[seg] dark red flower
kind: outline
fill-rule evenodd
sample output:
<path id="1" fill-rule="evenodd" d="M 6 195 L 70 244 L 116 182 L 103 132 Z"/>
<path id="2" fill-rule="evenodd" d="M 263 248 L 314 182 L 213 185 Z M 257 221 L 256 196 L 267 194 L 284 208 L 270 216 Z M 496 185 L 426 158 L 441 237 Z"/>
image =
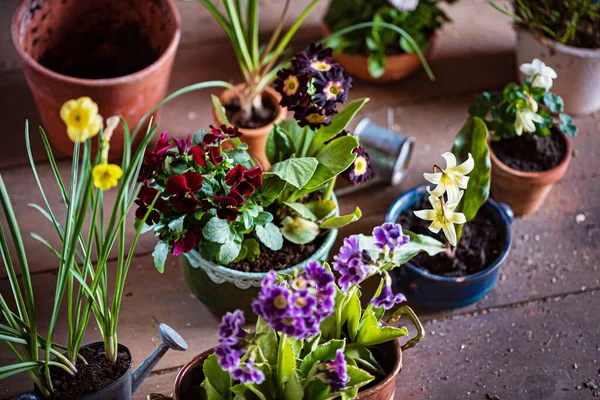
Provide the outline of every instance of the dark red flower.
<path id="1" fill-rule="evenodd" d="M 180 154 L 187 154 L 189 151 L 191 147 L 191 135 L 188 135 L 188 136 L 185 141 L 179 139 L 173 136 L 173 140 L 174 140 Z"/>
<path id="2" fill-rule="evenodd" d="M 308 126 L 313 129 L 317 129 L 322 126 L 326 126 L 330 124 L 331 120 L 331 116 L 337 114 L 336 110 L 332 108 L 323 108 L 314 106 L 310 106 L 302 110 L 296 110 L 294 117 L 298 122 L 299 126 L 303 127 Z"/>
<path id="3" fill-rule="evenodd" d="M 242 165 L 238 164 L 228 172 L 225 178 L 225 183 L 230 186 L 233 186 L 236 191 L 245 196 L 250 196 L 256 188 L 262 185 L 262 168 L 259 166 L 248 169 Z"/>
<path id="4" fill-rule="evenodd" d="M 173 196 L 168 200 L 171 204 L 180 208 L 185 213 L 192 213 L 196 211 L 197 207 L 201 202 L 196 198 L 195 194 L 202 187 L 203 179 L 202 175 L 197 172 L 187 172 L 181 175 L 170 176 L 166 184 L 166 191 Z"/>
<path id="5" fill-rule="evenodd" d="M 363 149 L 365 148 L 359 146 L 353 152 L 357 154 L 355 160 L 351 166 L 345 171 L 342 174 L 345 178 L 351 182 L 356 185 L 363 183 L 369 180 L 372 176 L 372 171 L 370 167 L 370 162 L 371 160 L 369 154 Z"/>
<path id="6" fill-rule="evenodd" d="M 238 137 L 242 135 L 238 128 L 233 126 L 228 127 L 224 124 L 217 128 L 210 124 L 211 132 L 203 136 L 203 142 L 206 144 L 211 144 L 218 140 L 223 140 Z"/>
<path id="7" fill-rule="evenodd" d="M 154 199 L 159 192 L 155 189 L 145 185 L 141 187 L 138 196 L 134 203 L 138 205 L 135 215 L 138 220 L 143 220 L 148 209 L 154 200 Z M 159 222 L 160 220 L 160 215 L 166 213 L 168 210 L 168 205 L 166 201 L 160 197 L 156 201 L 153 208 L 145 222 L 146 224 L 150 226 Z"/>
<path id="8" fill-rule="evenodd" d="M 212 164 L 216 166 L 216 165 L 220 164 L 223 160 L 223 155 L 222 157 L 220 147 L 216 146 L 211 146 L 207 148 L 209 153 L 209 158 Z"/>
<path id="9" fill-rule="evenodd" d="M 212 200 L 216 203 L 217 209 L 217 216 L 221 219 L 225 219 L 231 222 L 235 221 L 239 215 L 243 213 L 237 208 L 243 205 L 245 201 L 241 195 L 237 191 L 233 190 L 228 193 L 228 196 L 214 196 Z"/>
<path id="10" fill-rule="evenodd" d="M 307 96 L 308 86 L 310 78 L 309 74 L 303 73 L 298 74 L 293 69 L 281 69 L 277 74 L 278 78 L 275 82 L 275 88 L 281 95 L 280 105 L 287 107 L 291 107 L 295 106 L 303 99 Z"/>
<path id="11" fill-rule="evenodd" d="M 172 147 L 168 140 L 168 131 L 166 131 L 161 134 L 161 138 L 159 139 L 155 145 L 154 149 L 152 152 L 153 154 L 162 156 L 163 155 Z"/>
<path id="12" fill-rule="evenodd" d="M 146 149 L 144 159 L 138 177 L 138 182 L 142 182 L 148 180 L 153 179 L 157 172 L 162 169 L 166 153 L 172 146 L 168 140 L 168 131 L 166 131 L 161 134 L 161 138 L 157 142 L 153 150 Z"/>
<path id="13" fill-rule="evenodd" d="M 234 167 L 226 174 L 225 179 L 225 183 L 230 186 L 234 186 L 242 180 L 242 176 L 243 172 L 247 169 L 241 164 L 238 164 Z"/>
<path id="14" fill-rule="evenodd" d="M 339 65 L 332 62 L 332 48 L 324 48 L 321 43 L 316 44 L 312 42 L 305 50 L 304 52 L 297 54 L 292 63 L 294 69 L 299 72 L 303 72 L 316 73 L 328 71 L 333 67 Z"/>
<path id="15" fill-rule="evenodd" d="M 198 145 L 191 147 L 189 151 L 189 154 L 199 167 L 206 167 L 208 164 L 206 158 L 206 151 L 203 145 Z"/>
<path id="16" fill-rule="evenodd" d="M 263 172 L 261 166 L 257 166 L 252 168 L 244 170 L 242 174 L 244 180 L 252 185 L 256 188 L 262 185 L 262 176 Z"/>
<path id="17" fill-rule="evenodd" d="M 174 256 L 178 256 L 182 254 L 190 251 L 195 248 L 199 241 L 200 236 L 200 232 L 193 230 L 188 231 L 182 236 L 177 240 L 172 243 L 173 248 L 172 253 Z"/>

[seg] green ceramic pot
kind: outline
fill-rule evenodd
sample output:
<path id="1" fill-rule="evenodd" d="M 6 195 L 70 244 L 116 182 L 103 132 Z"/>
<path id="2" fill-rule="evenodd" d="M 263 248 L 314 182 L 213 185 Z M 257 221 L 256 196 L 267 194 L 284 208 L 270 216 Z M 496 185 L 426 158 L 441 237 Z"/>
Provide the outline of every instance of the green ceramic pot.
<path id="1" fill-rule="evenodd" d="M 203 259 L 195 249 L 180 257 L 180 263 L 184 277 L 193 294 L 206 306 L 218 315 L 239 309 L 245 312 L 246 318 L 250 319 L 253 314 L 251 310 L 251 303 L 258 295 L 261 283 L 266 273 L 243 272 L 231 269 Z M 321 261 L 326 260 L 335 242 L 338 233 L 337 230 L 329 230 L 321 247 L 306 260 L 298 264 L 277 272 L 290 274 L 296 268 L 301 269 L 311 261 Z M 336 198 L 332 197 L 336 205 L 335 215 L 339 215 L 339 209 Z"/>

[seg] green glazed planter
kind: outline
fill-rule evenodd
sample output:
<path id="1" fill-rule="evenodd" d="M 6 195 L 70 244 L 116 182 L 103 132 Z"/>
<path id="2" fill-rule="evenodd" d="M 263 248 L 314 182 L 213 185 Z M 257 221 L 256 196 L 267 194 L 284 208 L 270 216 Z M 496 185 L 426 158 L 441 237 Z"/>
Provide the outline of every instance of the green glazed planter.
<path id="1" fill-rule="evenodd" d="M 257 297 L 260 290 L 260 285 L 266 273 L 245 272 L 231 269 L 203 259 L 195 249 L 179 257 L 183 275 L 193 294 L 207 307 L 219 315 L 239 309 L 244 311 L 247 319 L 252 317 L 251 302 Z M 291 274 L 295 268 L 303 269 L 305 265 L 312 261 L 323 261 L 327 259 L 336 239 L 338 232 L 334 229 L 328 232 L 322 245 L 306 260 L 298 264 L 276 272 Z M 336 204 L 335 216 L 339 215 L 339 208 L 336 197 L 331 198 Z"/>

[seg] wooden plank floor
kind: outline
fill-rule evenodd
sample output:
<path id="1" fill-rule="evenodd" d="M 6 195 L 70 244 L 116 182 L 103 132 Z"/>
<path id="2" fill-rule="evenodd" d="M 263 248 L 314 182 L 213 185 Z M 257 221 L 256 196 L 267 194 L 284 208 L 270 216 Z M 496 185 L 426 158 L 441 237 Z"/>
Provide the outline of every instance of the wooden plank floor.
<path id="1" fill-rule="evenodd" d="M 573 142 L 575 156 L 566 177 L 556 186 L 538 214 L 513 222 L 514 243 L 510 255 L 502 266 L 500 280 L 491 293 L 475 305 L 452 311 L 418 310 L 426 326 L 427 336 L 420 346 L 405 354 L 403 373 L 397 383 L 398 398 L 423 399 L 587 399 L 595 395 L 589 388 L 600 381 L 600 319 L 597 311 L 600 306 L 599 246 L 600 214 L 599 157 L 600 113 L 575 118 L 581 133 Z M 432 83 L 421 73 L 395 85 L 374 86 L 358 83 L 352 97 L 369 96 L 372 100 L 364 114 L 385 126 L 389 107 L 402 132 L 418 139 L 409 175 L 400 187 L 355 194 L 341 199 L 342 210 L 348 211 L 359 205 L 363 211 L 364 219 L 342 231 L 340 237 L 353 233 L 368 232 L 382 221 L 391 202 L 406 190 L 423 182 L 421 173 L 439 159 L 439 154 L 449 149 L 455 135 L 467 116 L 466 109 L 480 89 L 495 89 L 515 78 L 514 35 L 508 22 L 481 0 L 464 0 L 447 9 L 456 22 L 441 30 L 433 62 L 437 83 Z M 197 353 L 215 344 L 217 320 L 190 294 L 173 258 L 163 276 L 155 272 L 150 254 L 155 240 L 147 235 L 141 238 L 126 288 L 119 330 L 119 341 L 131 347 L 135 368 L 158 344 L 158 322 L 170 323 L 190 342 L 188 353 L 168 353 L 134 397 L 142 400 L 150 392 L 169 393 L 178 368 Z M 0 113 L 5 127 L 0 148 L 0 171 L 7 185 L 24 233 L 36 232 L 55 241 L 52 229 L 26 203 L 41 201 L 25 156 L 22 128 L 24 116 L 38 124 L 37 115 L 21 72 L 0 75 Z M 178 54 L 171 89 L 209 78 L 235 81 L 239 78 L 227 43 L 219 36 L 209 36 L 211 40 L 184 42 Z M 165 109 L 161 128 L 182 136 L 210 123 L 208 94 L 204 93 L 179 99 Z M 47 323 L 49 308 L 44 300 L 51 298 L 56 277 L 54 260 L 27 237 L 42 330 Z M 9 397 L 31 387 L 24 375 L 0 382 L 0 398 Z M 203 19 L 197 3 L 179 2 L 185 8 L 184 31 L 198 33 L 185 24 Z M 300 36 L 303 41 L 316 35 L 319 18 L 314 18 Z M 50 201 L 61 217 L 59 193 L 50 189 Z M 51 188 L 50 169 L 42 160 L 41 177 Z M 9 295 L 9 286 L 3 270 L 0 274 L 0 293 Z M 0 350 L 0 366 L 13 361 L 2 346 Z M 91 328 L 87 340 L 97 340 L 98 332 Z M 69 160 L 60 161 L 60 169 L 67 172 Z M 38 142 L 35 157 L 44 160 Z M 65 337 L 65 330 L 57 332 L 58 339 Z"/>

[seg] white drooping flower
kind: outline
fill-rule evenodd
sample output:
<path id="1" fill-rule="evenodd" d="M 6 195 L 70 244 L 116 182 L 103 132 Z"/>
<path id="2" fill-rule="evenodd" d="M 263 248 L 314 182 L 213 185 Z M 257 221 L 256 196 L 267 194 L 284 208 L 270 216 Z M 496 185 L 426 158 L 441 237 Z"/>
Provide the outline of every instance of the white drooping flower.
<path id="1" fill-rule="evenodd" d="M 417 7 L 419 3 L 419 0 L 388 0 L 388 2 L 396 8 L 401 11 L 414 11 Z"/>
<path id="2" fill-rule="evenodd" d="M 557 74 L 554 69 L 553 69 L 540 60 L 536 58 L 530 63 L 525 63 L 520 66 L 520 71 L 526 76 L 531 78 L 531 87 L 540 87 L 548 90 L 552 87 L 553 83 L 553 79 L 557 79 Z"/>
<path id="3" fill-rule="evenodd" d="M 431 195 L 440 198 L 445 192 L 448 194 L 448 198 L 458 198 L 460 189 L 466 189 L 469 178 L 467 175 L 474 169 L 474 160 L 471 154 L 469 153 L 467 160 L 463 163 L 457 166 L 457 161 L 455 156 L 451 152 L 447 152 L 442 155 L 446 162 L 446 167 L 442 172 L 424 173 L 424 178 L 429 182 L 437 185 L 435 189 L 429 192 Z"/>
<path id="4" fill-rule="evenodd" d="M 515 130 L 517 135 L 520 136 L 522 135 L 523 131 L 528 132 L 536 132 L 536 127 L 534 122 L 540 123 L 544 121 L 543 117 L 528 108 L 524 108 L 516 111 Z"/>
<path id="5" fill-rule="evenodd" d="M 459 212 L 455 212 L 456 207 L 462 198 L 464 192 L 460 191 L 457 198 L 453 198 L 444 204 L 436 196 L 429 196 L 428 199 L 433 209 L 427 210 L 422 210 L 414 211 L 414 213 L 418 218 L 432 222 L 429 227 L 430 232 L 437 233 L 442 230 L 449 243 L 453 246 L 457 246 L 457 237 L 455 224 L 462 224 L 466 223 L 466 218 L 464 214 Z"/>

